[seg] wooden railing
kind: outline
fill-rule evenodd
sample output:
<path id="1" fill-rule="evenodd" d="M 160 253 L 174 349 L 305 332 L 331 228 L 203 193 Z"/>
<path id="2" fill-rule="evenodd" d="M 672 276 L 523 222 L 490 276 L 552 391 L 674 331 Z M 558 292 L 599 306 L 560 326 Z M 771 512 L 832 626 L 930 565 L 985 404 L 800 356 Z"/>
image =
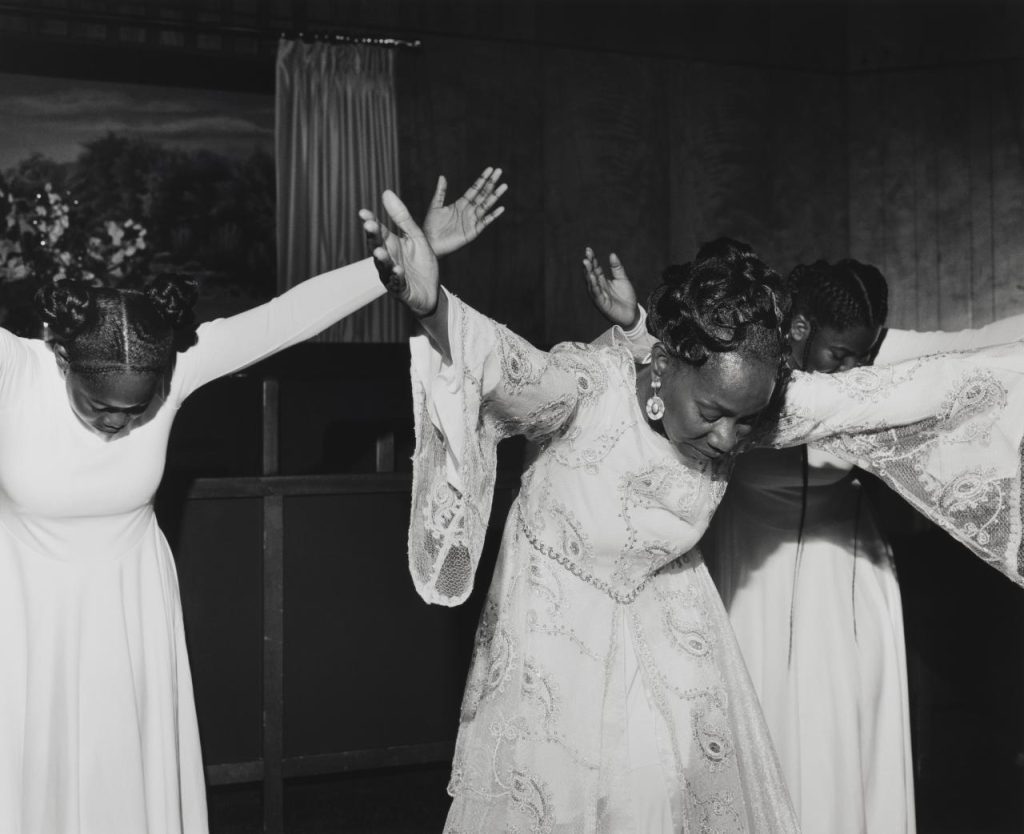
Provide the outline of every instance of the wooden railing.
<path id="1" fill-rule="evenodd" d="M 258 758 L 209 764 L 206 768 L 207 783 L 211 786 L 262 781 L 264 831 L 273 834 L 284 832 L 285 779 L 450 760 L 457 723 L 458 699 L 471 646 L 475 612 L 488 578 L 478 577 L 478 590 L 464 611 L 426 607 L 413 595 L 405 569 L 404 531 L 397 530 L 401 509 L 410 506 L 411 474 L 391 472 L 326 475 L 278 475 L 277 383 L 271 379 L 262 381 L 263 416 L 262 476 L 196 478 L 178 498 L 187 506 L 206 506 L 206 524 L 217 523 L 219 501 L 258 501 L 261 510 L 262 660 L 260 672 L 260 741 Z M 402 743 L 315 752 L 288 752 L 286 741 L 286 612 L 290 609 L 286 586 L 286 565 L 290 564 L 286 544 L 287 511 L 307 499 L 327 498 L 326 511 L 344 516 L 364 512 L 368 496 L 380 496 L 379 508 L 388 525 L 387 552 L 379 555 L 387 564 L 387 589 L 394 585 L 398 603 L 388 598 L 379 601 L 392 617 L 409 619 L 418 652 L 439 654 L 442 682 L 422 680 L 421 687 L 436 687 L 429 708 L 429 727 L 418 738 Z M 210 681 L 210 660 L 207 652 L 205 680 L 197 668 L 196 691 L 204 739 L 210 727 L 202 725 L 203 716 L 218 712 L 202 700 L 217 688 Z M 504 514 L 518 478 L 500 477 L 496 513 Z M 385 433 L 378 440 L 377 459 L 380 469 L 393 464 L 393 440 Z M 292 650 L 301 654 L 313 653 L 314 665 L 325 650 L 321 644 L 310 649 L 292 631 Z M 292 529 L 291 545 L 333 533 Z M 187 572 L 209 554 L 198 556 L 186 548 L 178 555 Z M 195 579 L 186 600 L 207 610 L 220 604 L 220 600 L 195 599 Z M 387 636 L 377 636 L 370 627 L 354 639 L 379 640 L 382 656 L 388 652 Z M 348 634 L 316 634 L 323 643 L 343 647 Z M 365 534 L 358 542 L 339 542 L 339 558 L 346 558 L 346 545 L 362 551 L 368 547 Z M 489 572 L 494 549 L 492 541 L 481 572 Z M 309 553 L 292 553 L 306 572 Z M 224 555 L 250 565 L 249 553 Z M 201 622 L 195 634 L 189 633 L 201 646 L 204 626 Z M 290 599 L 294 611 L 309 603 L 307 599 Z M 372 582 L 380 587 L 379 567 L 369 565 L 366 570 L 379 570 Z M 327 717 L 336 729 L 342 718 L 335 714 Z M 309 670 L 308 656 L 295 664 Z M 341 587 L 339 593 L 353 595 L 353 587 Z M 425 631 L 415 624 L 428 617 Z M 370 681 L 369 686 L 386 684 Z"/>

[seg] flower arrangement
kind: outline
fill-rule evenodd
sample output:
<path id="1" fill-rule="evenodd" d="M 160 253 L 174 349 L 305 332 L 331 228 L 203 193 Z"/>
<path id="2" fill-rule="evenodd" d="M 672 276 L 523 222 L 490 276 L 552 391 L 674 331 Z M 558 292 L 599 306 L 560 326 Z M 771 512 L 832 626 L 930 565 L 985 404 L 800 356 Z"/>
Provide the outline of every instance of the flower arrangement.
<path id="1" fill-rule="evenodd" d="M 121 286 L 140 279 L 148 263 L 146 228 L 131 218 L 123 221 L 87 218 L 72 195 L 55 189 L 49 182 L 40 188 L 19 188 L 0 178 L 0 322 L 13 329 L 26 329 L 21 320 L 32 317 L 25 313 L 39 287 L 51 282 L 80 281 L 95 286 Z"/>
<path id="2" fill-rule="evenodd" d="M 122 222 L 108 220 L 88 229 L 76 210 L 77 201 L 55 190 L 49 183 L 29 197 L 19 197 L 0 179 L 0 281 L 34 279 L 39 282 L 57 282 L 65 280 L 79 280 L 95 285 L 115 286 L 132 277 L 138 264 L 134 262 L 146 251 L 146 229 L 132 218 Z"/>

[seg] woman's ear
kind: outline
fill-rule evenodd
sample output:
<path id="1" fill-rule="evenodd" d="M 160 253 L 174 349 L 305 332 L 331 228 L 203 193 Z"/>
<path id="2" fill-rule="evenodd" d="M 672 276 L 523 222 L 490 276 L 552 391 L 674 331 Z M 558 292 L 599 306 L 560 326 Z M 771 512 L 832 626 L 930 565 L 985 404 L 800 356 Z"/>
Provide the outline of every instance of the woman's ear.
<path id="1" fill-rule="evenodd" d="M 805 341 L 811 332 L 812 326 L 809 320 L 803 314 L 797 313 L 792 315 L 789 331 L 789 336 L 791 344 L 799 344 Z"/>
<path id="2" fill-rule="evenodd" d="M 62 374 L 66 374 L 69 368 L 70 363 L 67 351 L 64 345 L 60 344 L 53 344 L 53 350 L 58 367 Z"/>
<path id="3" fill-rule="evenodd" d="M 652 372 L 662 376 L 669 371 L 672 360 L 671 356 L 662 342 L 656 342 L 651 349 L 651 364 Z"/>

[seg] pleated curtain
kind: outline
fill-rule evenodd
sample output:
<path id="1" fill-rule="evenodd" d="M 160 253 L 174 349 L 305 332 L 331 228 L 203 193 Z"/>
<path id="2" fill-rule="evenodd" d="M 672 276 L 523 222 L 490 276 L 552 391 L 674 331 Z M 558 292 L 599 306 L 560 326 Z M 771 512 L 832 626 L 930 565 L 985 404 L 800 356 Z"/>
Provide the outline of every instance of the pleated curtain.
<path id="1" fill-rule="evenodd" d="M 283 291 L 307 278 L 366 257 L 369 251 L 356 212 L 366 206 L 381 214 L 380 194 L 386 187 L 399 191 L 393 51 L 373 46 L 283 40 L 279 43 L 276 70 L 276 127 L 278 290 Z M 400 342 L 408 335 L 407 318 L 399 304 L 386 297 L 328 329 L 318 340 L 334 342 Z"/>

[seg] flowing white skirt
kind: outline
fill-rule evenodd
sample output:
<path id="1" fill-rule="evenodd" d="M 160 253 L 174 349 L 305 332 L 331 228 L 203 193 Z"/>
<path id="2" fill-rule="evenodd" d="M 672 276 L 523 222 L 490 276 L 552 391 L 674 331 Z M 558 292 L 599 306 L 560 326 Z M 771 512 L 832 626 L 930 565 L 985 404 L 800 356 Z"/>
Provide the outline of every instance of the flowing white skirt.
<path id="1" fill-rule="evenodd" d="M 204 834 L 208 830 L 203 771 L 175 568 L 165 539 L 152 518 L 136 541 L 121 552 L 79 559 L 38 552 L 0 521 L 0 661 L 0 834 Z"/>
<path id="2" fill-rule="evenodd" d="M 763 469 L 746 479 L 738 471 L 703 543 L 709 569 L 718 584 L 757 693 L 803 830 L 812 834 L 912 834 L 915 830 L 912 758 L 901 598 L 889 549 L 851 477 L 829 485 L 811 485 L 801 553 L 797 550 L 800 503 L 785 499 L 798 497 L 800 490 L 750 488 L 750 482 L 768 473 Z M 790 451 L 757 453 L 783 457 Z"/>

